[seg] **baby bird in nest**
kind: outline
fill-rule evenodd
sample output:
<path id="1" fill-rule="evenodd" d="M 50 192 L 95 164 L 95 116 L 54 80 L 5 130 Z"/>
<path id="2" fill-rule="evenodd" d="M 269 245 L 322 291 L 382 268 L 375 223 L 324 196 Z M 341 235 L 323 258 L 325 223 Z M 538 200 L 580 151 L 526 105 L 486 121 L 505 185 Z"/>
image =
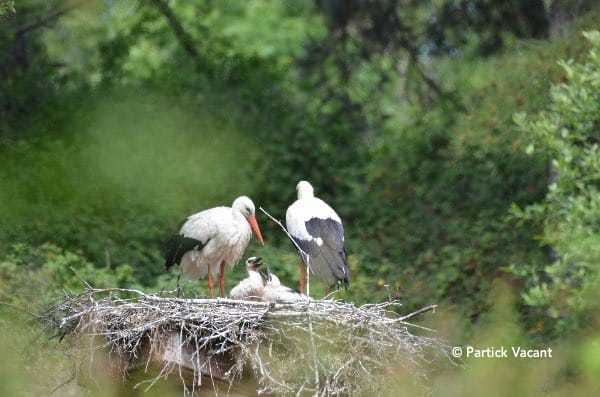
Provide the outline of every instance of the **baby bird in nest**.
<path id="1" fill-rule="evenodd" d="M 277 276 L 271 273 L 267 265 L 266 269 L 262 267 L 263 263 L 261 257 L 249 257 L 246 262 L 248 277 L 242 281 L 231 290 L 230 295 L 231 299 L 246 300 L 251 300 L 272 303 L 281 302 L 285 303 L 301 301 L 308 298 L 301 294 L 282 284 Z"/>

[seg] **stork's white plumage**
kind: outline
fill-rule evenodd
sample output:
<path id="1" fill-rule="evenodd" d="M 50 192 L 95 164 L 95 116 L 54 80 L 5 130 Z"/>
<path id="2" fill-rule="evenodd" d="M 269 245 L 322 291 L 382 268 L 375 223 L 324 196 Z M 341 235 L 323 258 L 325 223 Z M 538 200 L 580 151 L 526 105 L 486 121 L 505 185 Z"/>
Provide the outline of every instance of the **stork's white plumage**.
<path id="1" fill-rule="evenodd" d="M 231 299 L 249 300 L 253 300 L 271 303 L 282 302 L 290 303 L 308 299 L 305 295 L 302 295 L 281 283 L 278 277 L 267 269 L 266 271 L 261 269 L 262 263 L 262 258 L 258 257 L 249 257 L 246 262 L 248 277 L 242 281 L 231 290 L 230 295 Z"/>
<path id="2" fill-rule="evenodd" d="M 344 231 L 342 221 L 336 212 L 324 201 L 314 196 L 314 190 L 310 183 L 302 181 L 297 184 L 298 199 L 288 209 L 286 213 L 286 225 L 288 231 L 298 246 L 307 254 L 308 258 L 301 255 L 302 262 L 300 266 L 300 291 L 304 292 L 306 275 L 304 266 L 308 263 L 310 271 L 330 286 L 341 283 L 347 287 L 349 283 L 349 271 L 346 259 L 346 253 L 344 245 Z"/>
<path id="3" fill-rule="evenodd" d="M 261 300 L 261 298 L 264 293 L 264 287 L 266 283 L 266 279 L 265 275 L 260 273 L 258 270 L 261 264 L 260 258 L 254 257 L 249 257 L 246 262 L 248 277 L 242 280 L 231 290 L 229 295 L 232 299 L 247 300 Z"/>
<path id="4" fill-rule="evenodd" d="M 242 256 L 249 242 L 252 232 L 256 235 L 257 239 L 264 244 L 260 230 L 255 217 L 255 207 L 252 201 L 246 196 L 241 196 L 234 201 L 231 207 L 217 207 L 205 210 L 189 216 L 181 228 L 179 233 L 171 238 L 168 243 L 165 255 L 166 260 L 165 264 L 167 271 L 173 264 L 180 264 L 182 273 L 186 278 L 193 279 L 208 277 L 208 286 L 212 297 L 213 294 L 212 277 L 219 275 L 220 296 L 224 297 L 224 273 L 226 267 L 233 267 Z"/>
<path id="5" fill-rule="evenodd" d="M 283 303 L 289 303 L 296 302 L 308 299 L 306 295 L 300 293 L 282 284 L 277 276 L 269 271 L 267 283 L 265 284 L 264 291 L 262 298 L 262 301 L 272 303 L 280 302 Z"/>

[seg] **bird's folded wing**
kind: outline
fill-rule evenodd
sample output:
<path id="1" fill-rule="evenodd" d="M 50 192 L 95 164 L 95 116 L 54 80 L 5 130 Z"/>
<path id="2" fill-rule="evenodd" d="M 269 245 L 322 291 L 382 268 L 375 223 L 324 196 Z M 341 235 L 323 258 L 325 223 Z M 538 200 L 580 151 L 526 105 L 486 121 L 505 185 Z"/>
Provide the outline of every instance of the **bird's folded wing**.
<path id="1" fill-rule="evenodd" d="M 344 246 L 343 227 L 341 223 L 331 219 L 312 218 L 306 224 L 306 229 L 311 238 L 310 240 L 297 240 L 298 245 L 308 254 L 310 259 L 309 263 L 312 270 L 326 279 L 332 281 L 342 281 L 347 284 L 349 275 Z"/>
<path id="2" fill-rule="evenodd" d="M 183 256 L 189 251 L 202 249 L 208 241 L 204 243 L 199 240 L 178 234 L 176 234 L 169 239 L 166 245 L 164 254 L 165 258 L 165 267 L 168 271 L 171 266 L 181 263 L 180 262 Z"/>

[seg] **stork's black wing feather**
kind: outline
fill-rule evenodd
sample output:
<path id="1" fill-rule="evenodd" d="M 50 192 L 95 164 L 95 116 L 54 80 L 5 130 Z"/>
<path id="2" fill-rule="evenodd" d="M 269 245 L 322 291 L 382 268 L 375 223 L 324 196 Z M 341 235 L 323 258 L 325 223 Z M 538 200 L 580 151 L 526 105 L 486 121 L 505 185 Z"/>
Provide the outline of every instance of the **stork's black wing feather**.
<path id="1" fill-rule="evenodd" d="M 306 229 L 309 234 L 314 237 L 321 237 L 326 243 L 329 246 L 336 249 L 343 249 L 344 243 L 344 232 L 342 224 L 330 218 L 324 219 L 314 217 L 305 223 Z"/>
<path id="2" fill-rule="evenodd" d="M 315 240 L 310 241 L 298 240 L 297 243 L 311 258 L 311 267 L 317 273 L 335 282 L 342 282 L 346 288 L 349 283 L 349 270 L 346 258 L 346 253 L 344 245 L 344 232 L 342 224 L 331 218 L 323 219 L 314 217 L 305 223 L 307 232 L 315 239 L 321 238 L 323 244 L 319 245 Z"/>
<path id="3" fill-rule="evenodd" d="M 165 260 L 165 266 L 166 270 L 169 270 L 171 266 L 179 264 L 183 256 L 188 252 L 192 250 L 201 250 L 206 244 L 196 239 L 183 236 L 178 233 L 170 238 L 166 244 L 164 252 Z"/>

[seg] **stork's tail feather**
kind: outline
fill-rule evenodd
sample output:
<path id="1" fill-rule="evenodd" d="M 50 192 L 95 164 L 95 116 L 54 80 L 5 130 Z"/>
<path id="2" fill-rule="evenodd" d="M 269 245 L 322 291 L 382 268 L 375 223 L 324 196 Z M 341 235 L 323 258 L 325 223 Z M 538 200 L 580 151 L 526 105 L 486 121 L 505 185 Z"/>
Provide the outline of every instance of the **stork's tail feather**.
<path id="1" fill-rule="evenodd" d="M 350 284 L 348 279 L 344 279 L 343 282 L 343 286 L 345 290 L 348 290 Z"/>
<path id="2" fill-rule="evenodd" d="M 177 234 L 171 237 L 167 242 L 164 249 L 165 263 L 165 268 L 167 271 L 174 265 L 179 264 L 182 258 L 188 251 L 195 250 L 201 250 L 205 244 L 198 240 Z"/>
<path id="3" fill-rule="evenodd" d="M 347 277 L 346 275 L 343 280 L 341 280 L 342 285 L 345 290 L 347 290 L 348 289 L 350 284 L 348 275 Z"/>
<path id="4" fill-rule="evenodd" d="M 347 255 L 345 247 L 344 247 L 342 253 L 341 251 L 341 255 L 343 263 L 342 272 L 343 270 L 343 276 L 341 280 L 342 286 L 343 284 L 344 289 L 348 290 L 350 283 L 349 281 L 350 277 L 350 272 L 347 260 Z"/>

